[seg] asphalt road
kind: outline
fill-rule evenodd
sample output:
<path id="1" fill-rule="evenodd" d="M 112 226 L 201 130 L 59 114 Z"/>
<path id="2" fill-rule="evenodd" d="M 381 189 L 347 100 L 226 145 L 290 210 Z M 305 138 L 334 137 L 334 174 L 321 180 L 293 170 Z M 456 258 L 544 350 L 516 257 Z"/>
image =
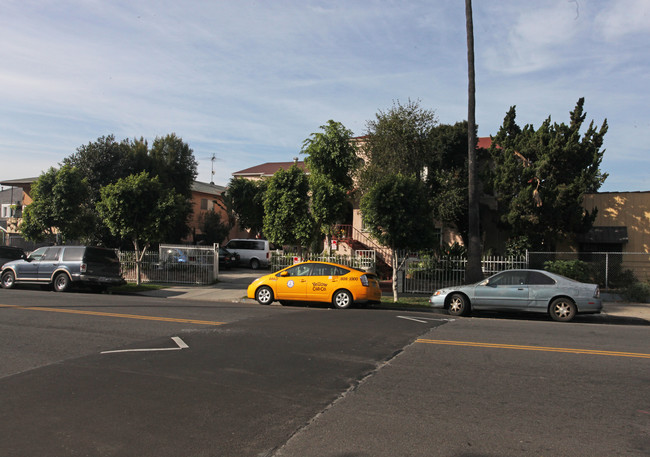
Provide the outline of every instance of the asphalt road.
<path id="1" fill-rule="evenodd" d="M 64 294 L 27 290 L 0 290 L 0 456 L 321 456 L 344 457 L 379 456 L 623 455 L 650 456 L 650 343 L 648 326 L 561 323 L 525 318 L 498 319 L 488 316 L 452 320 L 438 314 L 358 309 L 334 310 L 322 307 L 264 307 L 254 304 L 217 303 L 76 293 Z"/>

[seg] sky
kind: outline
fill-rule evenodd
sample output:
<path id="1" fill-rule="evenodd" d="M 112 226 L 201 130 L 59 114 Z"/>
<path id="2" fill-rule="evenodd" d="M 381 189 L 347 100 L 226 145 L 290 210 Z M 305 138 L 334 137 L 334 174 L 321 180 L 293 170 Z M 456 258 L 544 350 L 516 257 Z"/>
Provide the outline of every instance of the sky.
<path id="1" fill-rule="evenodd" d="M 435 111 L 440 123 L 450 124 L 467 119 L 467 46 L 463 0 L 360 1 L 142 0 L 0 0 L 0 180 L 36 177 L 97 138 L 112 134 L 119 140 L 144 137 L 151 144 L 155 138 L 176 132 L 193 150 L 198 163 L 198 180 L 226 186 L 234 172 L 267 162 L 285 162 L 299 156 L 304 141 L 330 119 L 341 122 L 356 135 L 366 134 L 368 122 L 397 102 L 418 101 L 423 108 Z M 516 106 L 518 124 L 539 127 L 549 116 L 553 122 L 566 123 L 579 98 L 584 97 L 587 122 L 609 123 L 601 171 L 610 174 L 600 191 L 650 191 L 648 141 L 650 129 L 650 0 L 473 0 L 476 78 L 476 115 L 479 136 L 496 135 L 510 106 Z"/>

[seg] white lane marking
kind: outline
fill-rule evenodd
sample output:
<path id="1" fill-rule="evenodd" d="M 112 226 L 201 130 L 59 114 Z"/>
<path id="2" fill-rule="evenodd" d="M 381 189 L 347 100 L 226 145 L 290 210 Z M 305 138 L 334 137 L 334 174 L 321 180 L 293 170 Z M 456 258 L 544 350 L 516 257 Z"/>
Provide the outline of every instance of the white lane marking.
<path id="1" fill-rule="evenodd" d="M 417 322 L 422 323 L 427 323 L 427 321 L 442 321 L 451 322 L 455 321 L 455 319 L 445 318 L 435 318 L 421 317 L 418 319 L 412 317 L 402 316 L 398 316 L 396 317 L 400 318 Z M 424 320 L 419 320 L 422 319 Z"/>
<path id="2" fill-rule="evenodd" d="M 143 352 L 166 351 L 173 351 L 186 349 L 190 347 L 179 337 L 172 337 L 172 340 L 176 343 L 178 347 L 174 348 L 157 348 L 135 349 L 116 350 L 108 351 L 102 351 L 101 354 L 115 353 L 136 352 Z"/>

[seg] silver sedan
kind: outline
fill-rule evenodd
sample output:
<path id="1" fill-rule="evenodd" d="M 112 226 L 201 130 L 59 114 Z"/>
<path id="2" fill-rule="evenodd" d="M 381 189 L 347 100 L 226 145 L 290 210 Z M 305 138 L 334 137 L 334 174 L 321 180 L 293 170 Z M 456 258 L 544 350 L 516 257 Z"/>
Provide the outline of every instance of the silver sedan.
<path id="1" fill-rule="evenodd" d="M 467 315 L 473 310 L 524 311 L 528 312 L 547 313 L 555 320 L 565 322 L 572 320 L 577 313 L 600 313 L 603 308 L 598 285 L 583 283 L 550 272 L 539 270 L 507 270 L 494 275 L 476 284 L 446 288 L 435 291 L 429 300 L 432 308 L 446 308 L 451 315 L 460 316 Z"/>

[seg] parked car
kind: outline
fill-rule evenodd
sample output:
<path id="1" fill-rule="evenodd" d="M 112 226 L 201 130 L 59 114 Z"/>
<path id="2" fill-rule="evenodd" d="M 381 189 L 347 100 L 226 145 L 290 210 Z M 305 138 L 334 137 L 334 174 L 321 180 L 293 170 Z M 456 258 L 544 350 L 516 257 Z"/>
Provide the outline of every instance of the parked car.
<path id="1" fill-rule="evenodd" d="M 270 252 L 275 249 L 267 240 L 255 239 L 231 239 L 223 247 L 232 252 L 240 256 L 240 264 L 251 267 L 252 269 L 267 268 L 270 261 Z"/>
<path id="2" fill-rule="evenodd" d="M 3 288 L 10 289 L 21 283 L 39 284 L 46 286 L 53 286 L 54 290 L 59 292 L 66 291 L 74 285 L 82 285 L 91 287 L 94 291 L 102 291 L 110 286 L 119 285 L 125 282 L 120 273 L 120 262 L 114 250 L 99 247 L 83 246 L 52 246 L 37 249 L 24 259 L 14 260 L 3 265 L 0 275 L 0 281 Z"/>
<path id="3" fill-rule="evenodd" d="M 176 248 L 167 248 L 163 253 L 163 258 L 164 262 L 173 264 L 174 263 L 188 263 L 188 258 L 185 252 L 180 249 Z"/>
<path id="4" fill-rule="evenodd" d="M 11 261 L 25 258 L 25 253 L 23 249 L 18 247 L 4 246 L 0 246 L 0 268 L 7 262 Z"/>
<path id="5" fill-rule="evenodd" d="M 238 264 L 240 259 L 239 255 L 231 252 L 226 249 L 222 247 L 219 247 L 219 268 L 224 267 L 223 268 L 227 269 Z"/>
<path id="6" fill-rule="evenodd" d="M 247 288 L 247 297 L 256 299 L 260 304 L 267 305 L 277 300 L 282 304 L 288 304 L 292 301 L 310 301 L 331 303 L 334 308 L 342 309 L 350 307 L 354 303 L 378 303 L 381 299 L 381 289 L 376 275 L 365 271 L 333 263 L 319 262 L 302 262 L 257 279 Z"/>
<path id="7" fill-rule="evenodd" d="M 496 274 L 476 284 L 446 288 L 435 291 L 429 300 L 432 307 L 448 309 L 449 314 L 457 316 L 467 315 L 473 310 L 520 311 L 543 313 L 548 313 L 553 320 L 565 322 L 571 321 L 577 313 L 600 313 L 603 308 L 598 285 L 578 282 L 560 275 L 541 270 L 508 270 Z"/>

